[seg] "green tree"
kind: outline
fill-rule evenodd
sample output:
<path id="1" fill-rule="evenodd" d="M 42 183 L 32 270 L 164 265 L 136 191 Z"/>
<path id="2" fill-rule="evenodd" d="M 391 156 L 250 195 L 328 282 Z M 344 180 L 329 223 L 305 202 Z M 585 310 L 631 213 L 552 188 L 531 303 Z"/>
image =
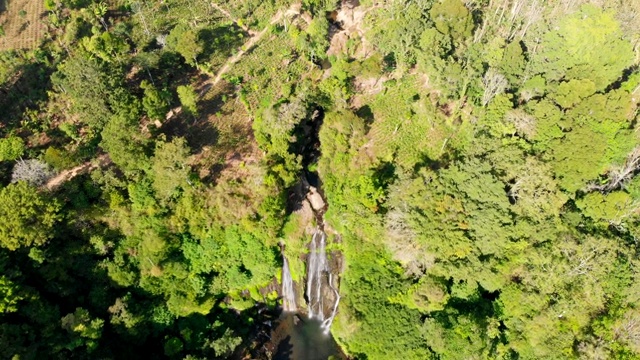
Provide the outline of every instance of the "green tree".
<path id="1" fill-rule="evenodd" d="M 561 82 L 554 92 L 551 93 L 550 97 L 560 106 L 565 109 L 570 108 L 579 103 L 583 99 L 588 97 L 595 93 L 595 84 L 590 79 L 577 80 L 573 79 L 566 82 Z"/>
<path id="2" fill-rule="evenodd" d="M 161 199 L 166 199 L 172 196 L 178 188 L 186 185 L 190 169 L 188 163 L 189 149 L 184 138 L 176 138 L 169 142 L 158 142 L 156 148 L 151 167 L 153 176 L 153 187 L 157 195 Z"/>
<path id="3" fill-rule="evenodd" d="M 185 86 L 178 86 L 177 91 L 179 99 L 182 105 L 184 112 L 193 117 L 198 117 L 197 101 L 198 97 L 193 87 L 189 85 Z"/>
<path id="4" fill-rule="evenodd" d="M 159 90 L 153 85 L 145 80 L 143 80 L 139 86 L 144 90 L 144 96 L 142 100 L 142 104 L 147 114 L 151 119 L 160 121 L 164 120 L 169 109 L 169 105 L 170 95 L 168 91 L 164 90 Z"/>
<path id="5" fill-rule="evenodd" d="M 66 315 L 61 319 L 61 325 L 71 336 L 71 340 L 68 346 L 72 349 L 81 346 L 85 346 L 89 352 L 93 351 L 98 345 L 98 343 L 102 335 L 104 321 L 102 319 L 92 318 L 90 314 L 86 309 L 80 308 L 76 308 L 74 312 Z"/>
<path id="6" fill-rule="evenodd" d="M 124 170 L 130 172 L 143 170 L 148 168 L 149 164 L 149 157 L 147 153 L 149 145 L 149 139 L 144 136 L 140 131 L 139 122 L 137 117 L 138 111 L 133 107 L 130 114 L 122 114 L 113 116 L 107 124 L 102 132 L 102 140 L 100 144 L 109 154 L 114 163 L 121 167 Z"/>
<path id="7" fill-rule="evenodd" d="M 184 57 L 187 63 L 191 65 L 197 65 L 197 58 L 203 50 L 203 46 L 200 41 L 196 32 L 184 24 L 179 24 L 171 30 L 166 39 L 167 46 L 169 49 L 177 52 Z"/>
<path id="8" fill-rule="evenodd" d="M 444 0 L 435 3 L 432 7 L 429 13 L 432 20 L 434 21 L 436 29 L 442 33 L 442 34 L 450 36 L 456 43 L 470 36 L 473 29 L 473 23 L 470 12 L 461 0 Z"/>
<path id="9" fill-rule="evenodd" d="M 596 91 L 600 91 L 622 76 L 622 72 L 633 64 L 634 55 L 633 48 L 629 42 L 623 39 L 620 27 L 612 12 L 602 10 L 591 5 L 584 5 L 578 12 L 560 20 L 554 28 L 544 35 L 541 50 L 535 54 L 532 60 L 532 68 L 537 73 L 543 74 L 547 80 L 556 81 L 576 79 L 593 81 Z"/>
<path id="10" fill-rule="evenodd" d="M 25 298 L 20 289 L 19 285 L 12 281 L 6 276 L 2 275 L 0 278 L 0 314 L 4 314 L 18 311 L 17 304 Z"/>
<path id="11" fill-rule="evenodd" d="M 129 51 L 129 46 L 124 38 L 113 34 L 107 31 L 100 34 L 96 34 L 89 38 L 83 38 L 83 45 L 89 52 L 94 54 L 104 61 L 107 62 L 111 62 L 115 60 L 121 60 L 125 54 Z"/>
<path id="12" fill-rule="evenodd" d="M 15 250 L 22 247 L 41 246 L 53 237 L 55 224 L 62 218 L 59 214 L 60 206 L 57 201 L 39 193 L 36 188 L 30 186 L 23 181 L 10 185 L 0 190 L 0 245 L 10 250 Z"/>
<path id="13" fill-rule="evenodd" d="M 10 136 L 6 138 L 0 139 L 0 161 L 10 161 L 18 159 L 24 153 L 25 147 L 24 143 L 22 139 L 16 136 Z"/>

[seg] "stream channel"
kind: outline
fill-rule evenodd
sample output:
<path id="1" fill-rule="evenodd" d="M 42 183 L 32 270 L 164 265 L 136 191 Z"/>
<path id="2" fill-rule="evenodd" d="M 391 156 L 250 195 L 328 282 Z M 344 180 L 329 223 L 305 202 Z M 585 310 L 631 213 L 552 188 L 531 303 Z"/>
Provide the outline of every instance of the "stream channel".
<path id="1" fill-rule="evenodd" d="M 311 210 L 317 226 L 309 238 L 308 246 L 309 252 L 304 258 L 306 265 L 306 277 L 296 283 L 292 280 L 288 260 L 283 254 L 282 280 L 280 286 L 280 292 L 282 299 L 282 313 L 271 334 L 270 349 L 273 360 L 310 360 L 347 359 L 331 335 L 330 329 L 337 312 L 340 299 L 339 286 L 342 257 L 338 252 L 327 253 L 326 248 L 328 237 L 326 233 L 328 227 L 325 223 L 324 216 L 327 206 L 321 188 L 321 181 L 317 173 L 306 170 L 293 198 L 296 208 Z M 298 139 L 304 139 L 298 145 L 297 152 L 303 154 L 302 165 L 306 169 L 320 157 L 318 132 L 324 116 L 322 109 L 317 109 L 312 116 L 299 127 Z"/>

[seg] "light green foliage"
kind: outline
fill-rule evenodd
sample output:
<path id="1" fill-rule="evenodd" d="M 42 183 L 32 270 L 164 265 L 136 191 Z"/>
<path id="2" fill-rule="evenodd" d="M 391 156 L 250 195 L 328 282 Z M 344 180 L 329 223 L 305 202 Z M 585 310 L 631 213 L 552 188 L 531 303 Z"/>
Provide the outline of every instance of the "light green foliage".
<path id="1" fill-rule="evenodd" d="M 241 344 L 242 338 L 237 336 L 228 328 L 221 337 L 213 341 L 212 346 L 215 352 L 216 356 L 223 357 L 230 356 L 236 347 Z"/>
<path id="2" fill-rule="evenodd" d="M 376 121 L 372 124 L 368 136 L 372 141 L 372 151 L 377 157 L 386 161 L 392 160 L 404 169 L 411 169 L 417 164 L 423 162 L 426 156 L 436 160 L 441 154 L 443 145 L 448 137 L 454 137 L 456 129 L 448 124 L 438 112 L 431 100 L 426 96 L 422 96 L 417 78 L 406 78 L 402 81 L 386 84 L 385 92 L 377 95 L 369 105 Z"/>
<path id="3" fill-rule="evenodd" d="M 184 111 L 189 115 L 193 117 L 197 117 L 198 115 L 197 101 L 198 97 L 193 87 L 189 85 L 185 86 L 177 86 L 177 92 L 179 99 Z"/>
<path id="4" fill-rule="evenodd" d="M 559 216 L 562 207 L 568 199 L 564 194 L 559 191 L 556 180 L 552 176 L 550 166 L 540 162 L 532 158 L 527 158 L 525 163 L 519 170 L 515 176 L 515 181 L 510 190 L 510 194 L 516 201 L 515 207 L 514 211 L 529 219 L 542 223 L 547 219 Z"/>
<path id="5" fill-rule="evenodd" d="M 533 117 L 535 122 L 535 132 L 533 137 L 534 143 L 534 148 L 542 150 L 548 149 L 553 141 L 562 138 L 564 135 L 563 129 L 567 129 L 566 120 L 563 119 L 563 114 L 559 108 L 553 103 L 547 100 L 540 100 L 542 101 L 528 103 L 526 108 Z"/>
<path id="6" fill-rule="evenodd" d="M 594 192 L 587 194 L 582 198 L 576 201 L 576 205 L 582 210 L 584 215 L 589 217 L 596 221 L 610 222 L 618 223 L 623 219 L 630 216 L 636 210 L 637 204 L 633 202 L 629 195 L 624 192 L 617 191 L 612 193 L 604 194 L 598 192 Z"/>
<path id="7" fill-rule="evenodd" d="M 0 242 L 3 247 L 13 251 L 22 247 L 41 246 L 53 237 L 54 226 L 61 218 L 59 214 L 60 206 L 56 201 L 38 193 L 36 189 L 21 181 L 10 185 L 0 190 Z"/>
<path id="8" fill-rule="evenodd" d="M 586 121 L 591 122 L 604 122 L 608 120 L 618 123 L 611 125 L 621 128 L 629 125 L 624 123 L 629 121 L 629 116 L 631 113 L 631 108 L 632 102 L 630 94 L 621 90 L 613 90 L 603 94 L 595 94 L 585 99 L 581 102 L 573 109 L 567 112 L 567 117 L 577 122 L 581 123 Z"/>
<path id="9" fill-rule="evenodd" d="M 339 309 L 331 330 L 348 357 L 360 359 L 636 359 L 640 353 L 640 283 L 635 243 L 640 235 L 640 179 L 637 175 L 638 109 L 637 6 L 633 0 L 603 1 L 600 9 L 583 1 L 430 0 L 358 1 L 312 0 L 218 0 L 111 1 L 67 0 L 47 1 L 49 34 L 32 50 L 0 51 L 0 122 L 5 139 L 0 140 L 0 166 L 6 173 L 25 171 L 11 161 L 27 155 L 35 163 L 47 162 L 62 170 L 91 161 L 91 170 L 71 173 L 51 192 L 18 182 L 0 190 L 0 359 L 127 358 L 224 359 L 241 352 L 259 358 L 269 358 L 253 335 L 273 319 L 283 255 L 287 257 L 299 293 L 303 293 L 310 227 L 324 220 L 331 267 L 341 264 Z M 298 210 L 301 180 L 316 181 L 328 206 L 322 220 Z M 156 129 L 144 124 L 163 122 L 175 96 L 184 112 Z M 209 88 L 207 79 L 228 62 L 222 81 Z M 619 187 L 596 193 L 597 185 L 613 184 L 616 175 L 624 178 Z M 338 29 L 333 10 L 348 19 Z M 250 37 L 252 46 L 233 58 Z M 287 243 L 281 255 L 278 242 Z"/>
<path id="10" fill-rule="evenodd" d="M 560 106 L 565 109 L 570 108 L 579 103 L 583 99 L 590 96 L 595 93 L 595 84 L 590 79 L 578 80 L 573 79 L 566 82 L 561 82 L 555 91 L 552 91 L 551 98 Z"/>
<path id="11" fill-rule="evenodd" d="M 309 57 L 313 60 L 324 57 L 329 46 L 329 22 L 327 18 L 323 16 L 315 17 L 309 25 L 306 30 L 308 37 L 308 47 Z"/>
<path id="12" fill-rule="evenodd" d="M 539 75 L 537 75 L 529 79 L 523 83 L 520 93 L 521 98 L 527 101 L 534 97 L 539 97 L 545 94 L 546 88 L 546 82 L 545 78 Z"/>
<path id="13" fill-rule="evenodd" d="M 156 148 L 154 156 L 151 161 L 152 162 L 151 169 L 153 176 L 153 187 L 157 195 L 161 199 L 166 199 L 172 196 L 181 187 L 186 185 L 190 168 L 187 163 L 187 159 L 189 155 L 189 150 L 184 138 L 176 138 L 169 142 L 160 142 L 156 144 Z"/>
<path id="14" fill-rule="evenodd" d="M 526 66 L 525 55 L 520 42 L 514 41 L 505 46 L 502 58 L 498 66 L 500 70 L 500 72 L 506 76 L 513 85 L 518 85 L 519 78 L 523 72 Z"/>
<path id="15" fill-rule="evenodd" d="M 563 120 L 558 119 L 555 125 L 546 118 L 545 123 L 550 127 L 538 133 L 542 135 L 557 133 L 557 138 L 549 143 L 554 161 L 553 165 L 562 187 L 572 193 L 586 185 L 589 180 L 594 180 L 613 163 L 622 163 L 635 144 L 634 136 L 628 131 L 629 94 L 623 91 L 615 90 L 605 94 L 596 94 L 585 99 L 567 113 Z M 564 130 L 561 138 L 557 126 Z"/>
<path id="16" fill-rule="evenodd" d="M 346 344 L 346 350 L 353 354 L 367 354 L 369 358 L 381 359 L 385 358 L 392 359 L 400 358 L 411 359 L 429 359 L 433 357 L 427 348 L 433 340 L 424 337 L 424 333 L 417 327 L 421 323 L 420 314 L 416 311 L 391 302 L 390 300 L 397 292 L 405 290 L 405 285 L 400 276 L 402 270 L 397 267 L 384 250 L 363 239 L 354 238 L 349 234 L 342 234 L 347 236 L 345 254 L 350 264 L 343 276 L 344 280 L 341 284 L 342 301 L 343 305 L 331 332 L 342 342 Z"/>
<path id="17" fill-rule="evenodd" d="M 628 41 L 622 39 L 619 25 L 611 12 L 605 12 L 591 5 L 585 5 L 576 13 L 560 20 L 554 29 L 545 34 L 543 39 L 542 48 L 532 60 L 534 72 L 542 74 L 548 80 L 555 81 L 575 79 L 593 81 L 596 91 L 600 91 L 622 76 L 622 72 L 633 63 L 633 53 L 631 45 Z"/>
<path id="18" fill-rule="evenodd" d="M 65 122 L 59 125 L 59 129 L 67 136 L 76 141 L 80 141 L 80 138 L 78 128 L 75 124 L 67 122 Z"/>
<path id="19" fill-rule="evenodd" d="M 106 62 L 113 62 L 111 61 L 122 59 L 129 50 L 129 46 L 124 38 L 120 37 L 109 32 L 104 32 L 100 34 L 95 34 L 90 38 L 87 37 L 83 38 L 83 45 L 87 51 L 93 54 Z"/>
<path id="20" fill-rule="evenodd" d="M 45 152 L 43 159 L 48 164 L 57 170 L 62 170 L 70 167 L 74 165 L 74 161 L 70 154 L 64 150 L 58 149 L 54 147 L 49 147 Z"/>
<path id="21" fill-rule="evenodd" d="M 52 75 L 52 83 L 70 99 L 72 112 L 78 115 L 81 122 L 88 125 L 93 129 L 99 131 L 107 122 L 112 113 L 112 107 L 116 107 L 116 98 L 111 96 L 118 85 L 117 77 L 120 70 L 115 66 L 111 66 L 108 73 L 95 59 L 91 59 L 83 55 L 73 57 L 58 66 L 58 72 Z"/>
<path id="22" fill-rule="evenodd" d="M 146 169 L 149 165 L 149 159 L 147 154 L 148 140 L 140 132 L 139 125 L 137 117 L 138 113 L 137 109 L 132 108 L 130 113 L 113 116 L 106 125 L 102 133 L 102 140 L 101 145 L 109 154 L 114 163 L 126 171 L 132 172 Z"/>
<path id="23" fill-rule="evenodd" d="M 565 137 L 554 141 L 553 146 L 553 165 L 554 171 L 561 187 L 571 193 L 573 193 L 586 185 L 588 181 L 596 179 L 603 170 L 606 165 L 604 156 L 607 148 L 607 139 L 602 135 L 596 133 L 585 127 L 578 127 L 565 135 Z"/>
<path id="24" fill-rule="evenodd" d="M 65 315 L 61 320 L 61 327 L 71 334 L 72 339 L 68 345 L 71 349 L 81 346 L 86 346 L 88 351 L 90 352 L 97 347 L 99 339 L 101 338 L 104 321 L 101 319 L 93 319 L 88 311 L 82 308 L 76 308 L 75 312 Z"/>
<path id="25" fill-rule="evenodd" d="M 25 147 L 24 141 L 20 138 L 16 136 L 11 136 L 4 138 L 0 139 L 0 161 L 10 161 L 18 159 L 24 153 Z"/>
<path id="26" fill-rule="evenodd" d="M 3 274 L 0 278 L 0 314 L 5 314 L 15 312 L 19 309 L 17 306 L 19 302 L 25 298 L 18 285 L 5 276 Z"/>
<path id="27" fill-rule="evenodd" d="M 394 59 L 398 66 L 405 68 L 412 66 L 415 63 L 417 54 L 417 45 L 423 32 L 428 28 L 426 20 L 429 9 L 431 5 L 429 1 L 419 2 L 410 2 L 399 1 L 390 3 L 374 12 L 370 20 L 369 28 L 372 32 L 371 39 L 384 55 L 393 55 Z"/>

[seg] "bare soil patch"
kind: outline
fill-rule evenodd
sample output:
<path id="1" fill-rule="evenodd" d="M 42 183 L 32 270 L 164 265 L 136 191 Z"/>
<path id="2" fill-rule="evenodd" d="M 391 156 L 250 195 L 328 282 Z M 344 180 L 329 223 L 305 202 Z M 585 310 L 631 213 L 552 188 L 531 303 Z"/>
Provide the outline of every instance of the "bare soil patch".
<path id="1" fill-rule="evenodd" d="M 356 58 L 362 59 L 367 57 L 374 48 L 365 38 L 364 20 L 367 14 L 373 7 L 366 9 L 353 2 L 345 1 L 340 9 L 330 17 L 336 25 L 332 28 L 330 46 L 326 55 L 336 55 L 348 53 Z M 355 50 L 349 51 L 348 46 L 348 42 L 354 38 L 358 44 Z"/>
<path id="2" fill-rule="evenodd" d="M 0 37 L 0 51 L 4 50 L 19 49 L 33 49 L 38 47 L 41 38 L 46 30 L 46 26 L 44 22 L 46 18 L 46 13 L 43 0 L 9 0 L 6 4 L 6 11 L 0 11 L 0 25 L 3 28 L 5 35 Z"/>

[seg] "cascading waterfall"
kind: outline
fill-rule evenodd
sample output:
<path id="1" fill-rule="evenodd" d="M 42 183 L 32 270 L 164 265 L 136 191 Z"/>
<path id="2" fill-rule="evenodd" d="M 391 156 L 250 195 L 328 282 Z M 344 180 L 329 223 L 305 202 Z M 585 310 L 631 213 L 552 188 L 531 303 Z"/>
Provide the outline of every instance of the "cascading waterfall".
<path id="1" fill-rule="evenodd" d="M 317 230 L 313 235 L 310 247 L 310 252 L 307 261 L 307 285 L 306 292 L 308 303 L 308 316 L 312 318 L 316 317 L 324 321 L 323 307 L 322 284 L 322 276 L 324 272 L 328 271 L 328 266 L 325 252 L 326 236 L 323 231 Z"/>
<path id="2" fill-rule="evenodd" d="M 331 273 L 329 273 L 329 285 L 336 297 L 332 311 L 330 316 L 322 322 L 322 326 L 324 329 L 325 333 L 328 333 L 332 323 L 337 313 L 337 311 L 340 299 L 339 291 L 333 286 L 333 281 L 332 283 L 333 278 Z"/>
<path id="3" fill-rule="evenodd" d="M 287 258 L 283 254 L 282 280 L 283 311 L 288 312 L 295 312 L 297 309 L 295 298 L 295 293 L 292 279 L 289 267 Z"/>
<path id="4" fill-rule="evenodd" d="M 313 235 L 310 247 L 310 252 L 307 261 L 307 283 L 306 292 L 308 303 L 308 314 L 309 318 L 316 318 L 322 322 L 322 327 L 327 334 L 337 311 L 338 305 L 340 298 L 339 293 L 333 284 L 333 277 L 330 271 L 328 260 L 326 254 L 326 234 L 321 229 L 317 229 Z M 323 291 L 323 286 L 327 286 L 332 290 L 336 297 L 331 313 L 329 317 L 325 317 L 324 305 L 325 299 L 325 294 Z"/>

